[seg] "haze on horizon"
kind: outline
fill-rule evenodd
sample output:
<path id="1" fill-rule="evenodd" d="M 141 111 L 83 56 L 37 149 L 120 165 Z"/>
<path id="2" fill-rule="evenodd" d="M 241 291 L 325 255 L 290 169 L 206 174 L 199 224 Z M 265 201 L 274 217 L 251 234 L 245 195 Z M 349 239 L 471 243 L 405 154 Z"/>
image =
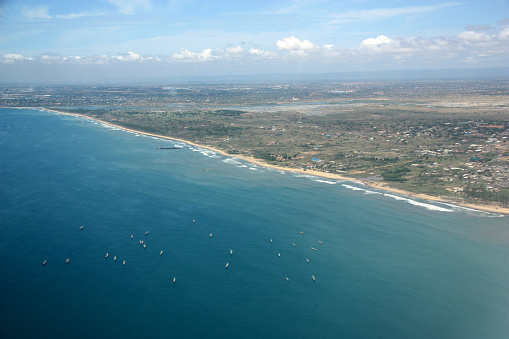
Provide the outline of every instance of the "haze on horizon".
<path id="1" fill-rule="evenodd" d="M 505 0 L 467 1 L 326 1 L 299 1 L 277 0 L 273 1 L 111 0 L 73 1 L 57 0 L 0 0 L 0 82 L 52 82 L 73 83 L 115 80 L 134 81 L 165 77 L 186 77 L 267 74 L 272 73 L 323 73 L 365 71 L 507 67 L 509 58 L 509 2 Z"/>

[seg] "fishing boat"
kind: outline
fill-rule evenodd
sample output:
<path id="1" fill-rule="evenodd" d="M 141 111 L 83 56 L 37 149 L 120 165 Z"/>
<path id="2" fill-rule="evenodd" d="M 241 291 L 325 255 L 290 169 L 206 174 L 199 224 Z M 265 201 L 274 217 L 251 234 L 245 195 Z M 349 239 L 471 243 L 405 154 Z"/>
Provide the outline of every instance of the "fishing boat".
<path id="1" fill-rule="evenodd" d="M 123 262 L 123 266 L 125 266 L 125 259 Z"/>
<path id="2" fill-rule="evenodd" d="M 228 268 L 229 267 L 229 263 L 227 262 L 225 266 L 225 268 Z"/>
<path id="3" fill-rule="evenodd" d="M 309 263 L 310 262 L 309 259 L 307 259 L 305 260 Z"/>
<path id="4" fill-rule="evenodd" d="M 44 260 L 42 264 L 42 266 L 46 265 L 46 262 L 48 261 Z"/>
<path id="5" fill-rule="evenodd" d="M 175 283 L 176 282 L 176 278 L 174 277 L 173 279 L 173 283 Z"/>
<path id="6" fill-rule="evenodd" d="M 131 239 L 133 239 L 133 235 L 131 235 Z"/>
<path id="7" fill-rule="evenodd" d="M 107 253 L 106 252 L 105 258 L 108 258 L 109 254 Z"/>
<path id="8" fill-rule="evenodd" d="M 304 232 L 300 232 L 300 234 L 304 235 Z"/>
<path id="9" fill-rule="evenodd" d="M 160 255 L 164 254 L 163 253 L 162 249 L 160 252 Z"/>
<path id="10" fill-rule="evenodd" d="M 230 250 L 230 255 L 234 254 L 233 253 L 233 250 Z"/>
<path id="11" fill-rule="evenodd" d="M 116 256 L 114 256 L 113 260 L 116 261 Z"/>
<path id="12" fill-rule="evenodd" d="M 312 250 L 317 251 L 317 249 L 312 247 L 311 248 Z"/>
<path id="13" fill-rule="evenodd" d="M 145 235 L 148 235 L 148 231 L 147 232 L 146 230 Z"/>
<path id="14" fill-rule="evenodd" d="M 79 226 L 81 227 L 78 229 L 82 230 L 83 228 L 83 226 Z"/>
<path id="15" fill-rule="evenodd" d="M 69 258 L 67 258 L 66 261 L 67 264 L 69 262 Z"/>
<path id="16" fill-rule="evenodd" d="M 210 233 L 210 237 L 212 237 L 212 233 Z"/>
<path id="17" fill-rule="evenodd" d="M 316 280 L 314 275 L 312 275 L 313 282 L 314 281 Z"/>
<path id="18" fill-rule="evenodd" d="M 296 244 L 294 243 L 291 244 L 294 246 L 296 246 Z"/>
<path id="19" fill-rule="evenodd" d="M 321 241 L 318 242 L 321 244 L 323 244 L 323 242 Z"/>

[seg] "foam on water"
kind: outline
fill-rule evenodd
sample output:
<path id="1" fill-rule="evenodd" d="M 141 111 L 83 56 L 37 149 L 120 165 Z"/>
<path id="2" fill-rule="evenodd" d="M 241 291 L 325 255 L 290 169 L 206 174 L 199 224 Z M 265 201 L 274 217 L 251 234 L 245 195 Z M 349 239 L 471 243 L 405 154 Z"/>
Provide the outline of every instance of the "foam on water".
<path id="1" fill-rule="evenodd" d="M 314 179 L 315 182 L 317 182 L 329 184 L 334 185 L 338 183 L 337 181 L 333 181 L 320 179 Z"/>
<path id="2" fill-rule="evenodd" d="M 430 210 L 444 212 L 453 212 L 453 210 L 437 206 L 429 203 L 425 203 L 417 201 L 412 199 L 399 196 L 393 194 L 385 193 L 383 195 L 400 201 L 404 201 L 411 204 L 416 206 L 423 207 Z"/>
<path id="3" fill-rule="evenodd" d="M 234 165 L 243 165 L 242 163 L 238 161 L 233 159 L 234 158 L 227 158 L 221 161 L 223 161 L 223 162 Z"/>
<path id="4" fill-rule="evenodd" d="M 453 210 L 438 206 L 430 203 L 426 203 L 414 200 L 415 199 L 399 196 L 394 194 L 388 193 L 383 193 L 377 192 L 373 190 L 362 188 L 346 184 L 342 184 L 342 186 L 355 191 L 363 191 L 367 194 L 382 194 L 387 197 L 397 200 L 406 202 L 415 206 L 422 207 L 432 211 L 449 212 L 453 212 Z"/>
<path id="5" fill-rule="evenodd" d="M 155 152 L 164 141 L 107 131 L 93 124 L 81 124 L 83 118 L 65 119 L 31 110 L 23 111 L 0 109 L 1 164 L 0 169 L 0 247 L 1 337 L 53 338 L 84 337 L 161 337 L 196 338 L 283 337 L 406 338 L 504 338 L 509 331 L 506 310 L 509 303 L 509 235 L 506 218 L 494 218 L 465 209 L 410 199 L 387 192 L 387 196 L 357 183 L 344 183 L 295 172 L 283 177 L 274 168 L 254 173 L 244 170 L 258 167 L 232 158 L 200 156 L 187 146 L 177 152 Z M 137 243 L 142 238 L 147 245 L 146 250 Z M 456 211 L 448 214 L 436 207 Z M 179 144 L 169 139 L 164 145 Z"/>

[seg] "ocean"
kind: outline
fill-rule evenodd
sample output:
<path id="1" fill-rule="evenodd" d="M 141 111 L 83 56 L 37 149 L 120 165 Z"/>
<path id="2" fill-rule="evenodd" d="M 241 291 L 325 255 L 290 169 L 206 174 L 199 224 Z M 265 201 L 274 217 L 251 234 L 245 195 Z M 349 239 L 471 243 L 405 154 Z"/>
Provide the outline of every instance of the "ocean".
<path id="1" fill-rule="evenodd" d="M 448 204 L 426 201 L 365 187 L 357 183 L 315 177 L 268 169 L 183 143 L 123 131 L 87 119 L 32 109 L 2 108 L 0 114 L 0 338 L 8 338 L 338 338 L 509 338 L 509 217 L 466 209 Z"/>

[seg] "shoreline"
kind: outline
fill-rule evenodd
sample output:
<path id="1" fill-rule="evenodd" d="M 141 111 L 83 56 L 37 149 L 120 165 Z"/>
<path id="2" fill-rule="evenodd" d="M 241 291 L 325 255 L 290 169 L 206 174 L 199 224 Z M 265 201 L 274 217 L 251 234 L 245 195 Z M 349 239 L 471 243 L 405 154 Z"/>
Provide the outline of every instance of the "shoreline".
<path id="1" fill-rule="evenodd" d="M 289 168 L 270 164 L 258 159 L 244 155 L 234 154 L 230 154 L 222 150 L 206 145 L 201 144 L 178 138 L 140 131 L 131 129 L 98 119 L 77 113 L 71 113 L 59 111 L 42 107 L 38 108 L 32 107 L 17 107 L 15 108 L 37 109 L 41 109 L 49 112 L 85 118 L 113 127 L 126 131 L 153 137 L 182 142 L 196 147 L 208 149 L 227 157 L 236 158 L 267 168 L 288 172 L 311 175 L 319 177 L 337 180 L 342 180 L 354 182 L 373 188 L 385 191 L 404 195 L 415 198 L 432 201 L 445 203 L 460 207 L 477 210 L 477 211 L 501 214 L 509 216 L 509 208 L 504 208 L 500 206 L 488 205 L 482 205 L 467 203 L 460 203 L 450 200 L 438 197 L 412 192 L 390 187 L 385 182 L 373 181 L 367 182 L 354 178 L 346 177 L 338 174 L 322 172 L 311 170 L 304 170 L 296 168 Z"/>

